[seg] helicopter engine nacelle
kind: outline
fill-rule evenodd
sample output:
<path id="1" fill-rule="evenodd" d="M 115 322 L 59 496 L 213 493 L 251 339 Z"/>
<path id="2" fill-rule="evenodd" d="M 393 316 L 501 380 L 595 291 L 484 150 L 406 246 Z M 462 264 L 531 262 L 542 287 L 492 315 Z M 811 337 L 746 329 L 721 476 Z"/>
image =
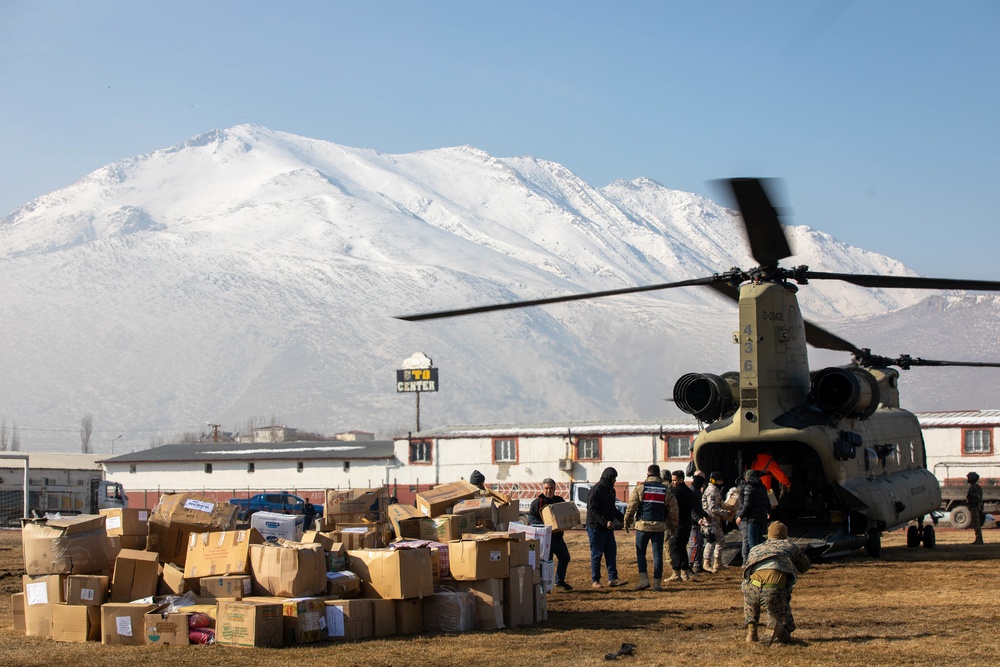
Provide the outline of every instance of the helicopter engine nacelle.
<path id="1" fill-rule="evenodd" d="M 694 415 L 698 420 L 709 423 L 726 418 L 735 413 L 739 406 L 737 398 L 739 377 L 737 373 L 727 373 L 722 376 L 704 373 L 688 373 L 679 378 L 674 387 L 673 396 L 675 403 L 682 411 Z"/>
<path id="2" fill-rule="evenodd" d="M 878 407 L 880 394 L 877 379 L 868 371 L 859 367 L 830 367 L 817 372 L 813 375 L 810 397 L 813 403 L 826 413 L 864 419 L 870 417 Z"/>

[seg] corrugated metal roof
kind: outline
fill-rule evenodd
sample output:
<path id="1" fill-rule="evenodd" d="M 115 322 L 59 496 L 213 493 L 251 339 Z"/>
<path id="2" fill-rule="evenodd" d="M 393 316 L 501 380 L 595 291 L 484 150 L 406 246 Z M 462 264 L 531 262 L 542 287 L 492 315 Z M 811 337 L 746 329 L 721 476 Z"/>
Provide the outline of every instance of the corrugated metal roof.
<path id="1" fill-rule="evenodd" d="M 699 430 L 697 421 L 688 419 L 658 420 L 660 421 L 634 420 L 542 423 L 534 424 L 506 424 L 446 426 L 422 431 L 412 434 L 411 438 L 436 438 L 441 439 L 466 437 L 539 436 L 592 435 L 615 435 L 677 433 L 691 433 Z"/>
<path id="2" fill-rule="evenodd" d="M 922 428 L 958 426 L 973 426 L 1000 425 L 1000 410 L 969 410 L 963 411 L 921 412 L 915 413 Z"/>
<path id="3" fill-rule="evenodd" d="M 5 452 L 0 455 L 0 466 L 7 468 L 14 467 L 23 468 L 23 459 L 11 457 L 29 455 L 29 467 L 35 469 L 87 470 L 101 470 L 99 462 L 104 459 L 104 455 L 84 454 L 50 453 L 20 452 Z M 5 458 L 10 461 L 1 461 Z"/>
<path id="4" fill-rule="evenodd" d="M 394 457 L 394 443 L 390 441 L 298 441 L 275 443 L 207 443 L 166 445 L 101 460 L 105 463 L 171 462 L 188 461 L 211 462 L 215 461 L 304 460 L 328 459 L 335 460 L 390 459 Z"/>

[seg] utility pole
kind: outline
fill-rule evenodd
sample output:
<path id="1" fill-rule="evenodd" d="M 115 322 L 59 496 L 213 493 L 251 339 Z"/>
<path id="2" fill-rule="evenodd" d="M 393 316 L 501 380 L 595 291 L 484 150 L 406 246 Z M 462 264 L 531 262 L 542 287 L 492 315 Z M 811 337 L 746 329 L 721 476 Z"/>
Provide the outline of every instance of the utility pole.
<path id="1" fill-rule="evenodd" d="M 219 443 L 219 432 L 220 424 L 207 423 L 208 426 L 213 429 L 213 443 Z"/>

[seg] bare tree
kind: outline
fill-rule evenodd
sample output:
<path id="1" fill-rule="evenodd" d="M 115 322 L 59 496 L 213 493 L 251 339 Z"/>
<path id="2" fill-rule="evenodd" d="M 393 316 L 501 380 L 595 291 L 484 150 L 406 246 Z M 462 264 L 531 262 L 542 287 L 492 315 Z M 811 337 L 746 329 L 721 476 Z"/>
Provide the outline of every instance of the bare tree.
<path id="1" fill-rule="evenodd" d="M 90 413 L 86 413 L 82 419 L 80 432 L 81 446 L 81 452 L 85 454 L 93 453 L 91 442 L 90 443 L 93 427 L 93 417 Z"/>
<path id="2" fill-rule="evenodd" d="M 0 420 L 0 451 L 7 451 L 8 447 L 9 437 L 7 424 L 5 419 Z"/>
<path id="3" fill-rule="evenodd" d="M 152 436 L 148 448 L 150 449 L 161 446 L 166 443 L 163 436 Z"/>
<path id="4" fill-rule="evenodd" d="M 9 447 L 10 451 L 21 451 L 20 434 L 16 421 L 14 423 L 13 421 L 11 440 Z"/>

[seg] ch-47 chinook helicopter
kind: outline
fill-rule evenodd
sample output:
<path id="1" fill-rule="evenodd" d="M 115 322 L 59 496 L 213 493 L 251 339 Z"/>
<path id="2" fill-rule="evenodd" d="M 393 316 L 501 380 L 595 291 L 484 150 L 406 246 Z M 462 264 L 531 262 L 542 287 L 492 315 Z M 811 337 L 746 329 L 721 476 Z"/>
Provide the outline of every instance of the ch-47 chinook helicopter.
<path id="1" fill-rule="evenodd" d="M 723 374 L 689 373 L 678 379 L 673 392 L 675 404 L 707 425 L 694 440 L 693 458 L 699 470 L 721 472 L 725 481 L 737 480 L 761 453 L 774 458 L 791 482 L 780 490 L 779 504 L 772 513 L 788 525 L 790 535 L 813 555 L 830 557 L 863 547 L 874 557 L 881 555 L 881 533 L 915 522 L 907 531 L 907 546 L 935 546 L 933 522 L 924 523 L 941 506 L 941 489 L 934 475 L 926 468 L 923 438 L 916 415 L 899 407 L 898 370 L 918 366 L 951 366 L 1000 367 L 1000 363 L 931 360 L 902 355 L 893 359 L 871 353 L 803 319 L 797 303 L 798 286 L 813 280 L 838 280 L 869 288 L 947 289 L 1000 291 L 1000 282 L 809 271 L 808 266 L 781 268 L 778 261 L 793 255 L 762 180 L 743 178 L 727 180 L 742 214 L 752 256 L 760 265 L 746 271 L 736 268 L 711 276 L 668 283 L 515 302 L 399 317 L 410 322 L 616 295 L 692 286 L 707 286 L 738 302 L 739 330 L 732 335 L 739 348 L 739 370 Z M 852 364 L 809 372 L 806 343 L 815 347 L 852 353 Z"/>

